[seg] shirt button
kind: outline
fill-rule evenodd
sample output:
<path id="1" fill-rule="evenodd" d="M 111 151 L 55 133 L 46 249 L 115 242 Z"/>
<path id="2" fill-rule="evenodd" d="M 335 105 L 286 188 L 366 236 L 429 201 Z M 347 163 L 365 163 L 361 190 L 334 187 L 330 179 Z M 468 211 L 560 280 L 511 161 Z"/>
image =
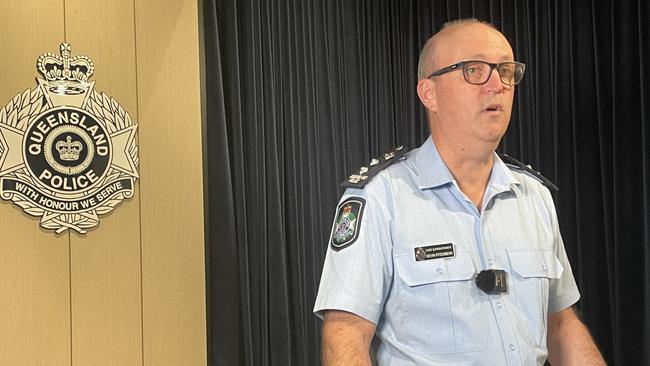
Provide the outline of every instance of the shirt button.
<path id="1" fill-rule="evenodd" d="M 499 301 L 497 301 L 496 304 L 497 308 L 500 309 L 503 307 L 502 303 Z"/>
<path id="2" fill-rule="evenodd" d="M 508 347 L 510 351 L 513 351 L 517 348 L 512 344 L 510 344 L 509 347 Z"/>
<path id="3" fill-rule="evenodd" d="M 548 268 L 547 268 L 546 264 L 542 264 L 541 266 L 544 272 L 548 272 Z"/>
<path id="4" fill-rule="evenodd" d="M 494 260 L 490 259 L 489 261 L 488 259 L 488 264 L 491 266 L 495 265 L 494 264 Z"/>
<path id="5" fill-rule="evenodd" d="M 436 271 L 437 275 L 439 275 L 439 276 L 444 274 L 444 272 L 441 268 L 437 268 Z"/>

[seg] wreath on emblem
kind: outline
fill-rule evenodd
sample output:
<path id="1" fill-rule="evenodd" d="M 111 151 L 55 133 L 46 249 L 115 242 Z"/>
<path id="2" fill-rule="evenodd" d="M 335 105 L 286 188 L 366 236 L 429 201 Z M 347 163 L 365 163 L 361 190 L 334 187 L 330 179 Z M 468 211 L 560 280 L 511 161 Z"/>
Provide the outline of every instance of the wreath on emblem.
<path id="1" fill-rule="evenodd" d="M 59 233 L 71 229 L 84 234 L 91 228 L 99 225 L 99 215 L 109 214 L 122 200 L 133 197 L 133 186 L 138 177 L 138 150 L 135 139 L 137 128 L 126 111 L 112 97 L 94 90 L 94 82 L 86 82 L 94 69 L 91 60 L 84 56 L 70 57 L 70 45 L 61 44 L 61 58 L 46 53 L 39 58 L 38 67 L 47 80 L 38 79 L 39 85 L 16 95 L 0 112 L 0 192 L 3 199 L 12 201 L 30 215 L 42 218 L 39 225 Z"/>

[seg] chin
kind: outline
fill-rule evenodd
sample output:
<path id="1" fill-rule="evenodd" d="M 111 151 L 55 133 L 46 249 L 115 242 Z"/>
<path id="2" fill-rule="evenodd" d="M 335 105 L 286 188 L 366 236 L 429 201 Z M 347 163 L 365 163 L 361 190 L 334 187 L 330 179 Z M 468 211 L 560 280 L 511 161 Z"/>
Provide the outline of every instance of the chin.
<path id="1" fill-rule="evenodd" d="M 483 130 L 480 134 L 480 139 L 485 142 L 488 143 L 493 143 L 498 145 L 505 133 L 507 129 L 507 124 L 503 127 L 501 127 L 487 130 Z"/>
<path id="2" fill-rule="evenodd" d="M 489 121 L 486 125 L 484 125 L 482 130 L 487 134 L 485 135 L 501 136 L 505 133 L 509 125 L 509 120 L 498 119 L 500 120 Z"/>
<path id="3" fill-rule="evenodd" d="M 494 151 L 499 144 L 502 136 L 497 138 L 498 137 L 494 137 L 490 136 L 492 137 L 485 137 L 481 139 L 486 145 L 492 145 L 493 147 L 489 148 Z"/>

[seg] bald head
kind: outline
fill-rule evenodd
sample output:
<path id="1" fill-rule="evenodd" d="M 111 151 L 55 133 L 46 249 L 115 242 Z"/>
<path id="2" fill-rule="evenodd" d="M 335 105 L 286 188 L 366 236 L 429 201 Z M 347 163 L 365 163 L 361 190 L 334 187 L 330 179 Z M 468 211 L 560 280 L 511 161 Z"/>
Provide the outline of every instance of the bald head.
<path id="1" fill-rule="evenodd" d="M 472 18 L 461 19 L 448 22 L 443 25 L 440 31 L 435 34 L 425 42 L 420 54 L 418 66 L 418 80 L 426 78 L 435 70 L 446 65 L 438 65 L 440 51 L 445 49 L 444 43 L 450 40 L 456 33 L 469 26 L 481 26 L 493 31 L 499 32 L 492 24 Z"/>

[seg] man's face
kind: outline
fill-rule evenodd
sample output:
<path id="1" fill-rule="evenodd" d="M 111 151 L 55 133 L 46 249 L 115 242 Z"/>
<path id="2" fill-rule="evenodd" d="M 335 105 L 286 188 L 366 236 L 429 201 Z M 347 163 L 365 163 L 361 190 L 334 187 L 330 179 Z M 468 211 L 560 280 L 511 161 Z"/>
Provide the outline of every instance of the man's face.
<path id="1" fill-rule="evenodd" d="M 514 86 L 509 86 L 502 83 L 497 72 L 493 70 L 489 80 L 484 85 L 473 85 L 465 81 L 463 71 L 459 69 L 433 78 L 436 101 L 434 109 L 435 116 L 432 122 L 432 133 L 434 129 L 451 142 L 467 143 L 484 142 L 497 144 L 507 129 L 511 115 L 514 93 Z M 451 29 L 445 34 L 441 34 L 436 49 L 438 54 L 434 57 L 436 70 L 465 60 L 478 60 L 494 63 L 514 60 L 512 49 L 503 35 L 490 27 L 480 24 L 472 24 Z"/>

